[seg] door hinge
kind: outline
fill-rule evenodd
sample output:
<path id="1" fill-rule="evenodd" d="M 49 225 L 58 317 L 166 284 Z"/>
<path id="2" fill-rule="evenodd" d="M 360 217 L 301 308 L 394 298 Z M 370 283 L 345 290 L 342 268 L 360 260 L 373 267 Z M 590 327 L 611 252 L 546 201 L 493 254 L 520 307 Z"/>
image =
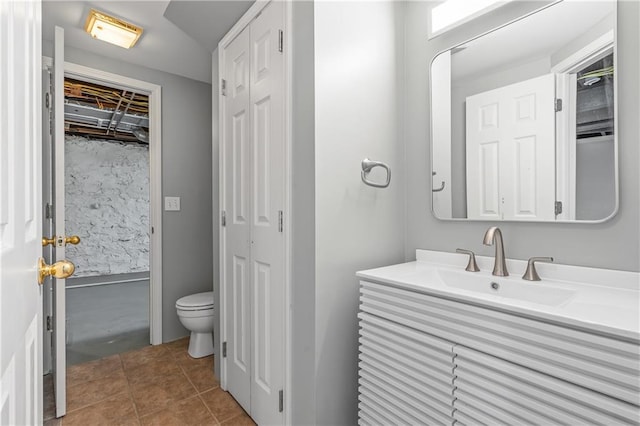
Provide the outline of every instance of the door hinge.
<path id="1" fill-rule="evenodd" d="M 562 111 L 563 103 L 562 99 L 558 99 L 560 98 L 556 99 L 555 100 L 555 112 L 557 112 Z"/>
<path id="2" fill-rule="evenodd" d="M 222 227 L 226 227 L 226 211 L 222 210 L 224 211 L 221 211 L 221 225 Z"/>
<path id="3" fill-rule="evenodd" d="M 53 321 L 51 316 L 47 316 L 46 319 L 46 330 L 49 331 L 53 331 Z"/>
<path id="4" fill-rule="evenodd" d="M 561 201 L 556 201 L 555 204 L 555 214 L 556 216 L 562 213 L 563 211 L 563 205 Z"/>
<path id="5" fill-rule="evenodd" d="M 154 228 L 152 225 L 151 229 L 151 233 L 154 234 Z"/>
<path id="6" fill-rule="evenodd" d="M 280 390 L 279 393 L 279 412 L 283 412 L 284 404 L 283 390 Z"/>
<path id="7" fill-rule="evenodd" d="M 283 35 L 283 30 L 279 30 L 278 48 L 279 52 L 282 53 L 283 51 L 283 42 L 284 44 Z"/>
<path id="8" fill-rule="evenodd" d="M 226 81 L 227 80 L 223 79 L 221 81 L 221 92 L 222 96 L 226 96 Z"/>
<path id="9" fill-rule="evenodd" d="M 283 231 L 283 212 L 281 209 L 278 213 L 278 231 L 282 233 Z"/>
<path id="10" fill-rule="evenodd" d="M 227 342 L 223 342 L 222 345 L 222 357 L 225 358 L 227 357 Z"/>
<path id="11" fill-rule="evenodd" d="M 45 94 L 45 106 L 47 109 L 50 108 L 50 93 L 48 92 L 46 93 Z"/>
<path id="12" fill-rule="evenodd" d="M 54 207 L 52 204 L 48 203 L 46 203 L 45 210 L 45 218 L 48 219 L 53 219 L 54 213 Z"/>

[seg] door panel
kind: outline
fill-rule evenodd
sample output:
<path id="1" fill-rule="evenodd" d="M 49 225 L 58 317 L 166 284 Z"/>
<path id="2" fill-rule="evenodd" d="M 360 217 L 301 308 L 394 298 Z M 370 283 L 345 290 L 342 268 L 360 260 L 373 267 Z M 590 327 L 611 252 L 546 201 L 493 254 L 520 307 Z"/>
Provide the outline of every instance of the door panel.
<path id="1" fill-rule="evenodd" d="M 467 99 L 467 142 L 466 157 L 467 171 L 466 175 L 467 181 L 467 218 L 489 220 L 500 219 L 501 208 L 499 172 L 500 162 L 499 157 L 501 133 L 500 123 L 498 119 L 499 111 L 499 104 L 493 98 L 487 99 L 480 99 L 473 97 Z"/>
<path id="2" fill-rule="evenodd" d="M 4 1 L 0 3 L 0 337 L 0 424 L 37 424 L 42 422 L 42 333 L 41 324 L 42 292 L 36 280 L 36 263 L 41 254 L 41 147 L 41 6 L 39 1 L 10 2 Z"/>
<path id="3" fill-rule="evenodd" d="M 42 206 L 53 203 L 52 196 L 52 150 L 51 117 L 50 113 L 53 108 L 51 104 L 43 101 L 42 134 L 42 201 L 41 199 Z M 52 285 L 51 280 L 46 280 L 43 285 L 43 317 L 42 321 L 43 325 L 43 373 L 47 374 L 52 372 L 52 352 L 53 346 L 52 333 L 47 330 L 47 317 L 52 317 L 53 310 L 52 305 Z M 48 95 L 50 103 L 52 94 L 50 90 L 51 86 L 51 72 L 48 67 L 42 73 L 42 79 L 43 95 L 43 99 Z M 53 224 L 50 218 L 44 217 L 42 223 L 42 235 L 48 238 L 53 235 Z M 53 263 L 53 251 L 51 245 L 42 248 L 42 256 L 47 264 Z"/>
<path id="4" fill-rule="evenodd" d="M 555 92 L 555 78 L 552 73 L 539 77 L 474 95 L 466 99 L 467 120 L 466 141 L 468 218 L 477 219 L 534 220 L 555 220 L 554 204 L 556 198 L 555 183 L 555 113 L 553 107 Z"/>
<path id="5" fill-rule="evenodd" d="M 481 217 L 486 218 L 499 218 L 500 210 L 499 175 L 499 147 L 497 141 L 489 141 L 480 145 L 480 180 L 479 178 L 480 190 L 478 199 L 481 203 L 479 208 Z"/>
<path id="6" fill-rule="evenodd" d="M 555 74 L 549 74 L 509 86 L 505 92 L 505 109 L 503 119 L 508 126 L 508 142 L 504 146 L 502 162 L 513 166 L 505 177 L 505 197 L 504 210 L 505 218 L 513 220 L 555 220 L 555 202 L 556 196 L 555 173 L 556 168 L 555 161 L 556 156 L 555 145 L 555 112 L 553 107 L 555 95 Z"/>
<path id="7" fill-rule="evenodd" d="M 245 336 L 249 336 L 249 329 L 250 323 L 246 320 L 249 314 L 248 309 L 250 301 L 249 296 L 250 290 L 247 267 L 248 259 L 234 255 L 233 282 L 232 290 L 234 303 L 233 310 L 234 315 L 233 320 L 233 339 L 232 337 L 233 348 L 232 352 L 234 366 L 238 368 L 247 379 L 250 373 L 250 361 L 249 356 L 250 352 L 247 344 Z"/>
<path id="8" fill-rule="evenodd" d="M 284 2 L 272 1 L 251 24 L 251 80 L 250 95 L 252 111 L 252 134 L 253 150 L 252 185 L 254 218 L 251 230 L 252 241 L 253 283 L 254 298 L 252 343 L 253 369 L 251 388 L 251 415 L 258 424 L 283 424 L 283 417 L 279 409 L 279 392 L 284 386 L 284 234 L 279 227 L 279 214 L 284 211 L 284 187 L 285 183 L 284 168 L 284 60 L 279 48 L 279 30 L 283 28 L 284 12 Z"/>
<path id="9" fill-rule="evenodd" d="M 251 325 L 250 234 L 251 201 L 250 196 L 250 151 L 249 128 L 250 116 L 249 99 L 249 63 L 250 59 L 249 32 L 245 30 L 225 50 L 225 71 L 229 89 L 224 100 L 224 128 L 222 152 L 223 164 L 222 171 L 225 184 L 221 188 L 223 195 L 223 206 L 229 219 L 221 232 L 223 248 L 221 262 L 223 269 L 221 285 L 225 288 L 225 300 L 226 330 L 223 331 L 227 342 L 227 388 L 244 409 L 249 413 L 251 400 L 250 391 L 250 371 L 251 367 L 250 332 Z"/>
<path id="10" fill-rule="evenodd" d="M 225 293 L 225 336 L 227 343 L 226 374 L 226 388 L 258 424 L 282 424 L 283 420 L 279 400 L 284 384 L 284 238 L 279 219 L 284 211 L 284 57 L 279 50 L 280 33 L 284 20 L 284 7 L 282 2 L 272 2 L 225 49 L 223 75 L 227 82 L 228 91 L 223 100 L 222 192 L 223 208 L 230 219 L 222 229 L 222 265 L 222 283 Z"/>
<path id="11" fill-rule="evenodd" d="M 64 29 L 60 27 L 55 27 L 54 44 L 53 73 L 53 188 L 54 217 L 53 222 L 53 233 L 55 240 L 53 254 L 55 262 L 66 259 L 64 239 L 65 233 L 65 197 L 64 174 L 65 159 L 64 154 L 64 138 L 65 134 L 64 125 Z M 66 279 L 52 279 L 53 299 L 53 366 L 54 391 L 56 404 L 56 416 L 60 417 L 66 415 Z"/>

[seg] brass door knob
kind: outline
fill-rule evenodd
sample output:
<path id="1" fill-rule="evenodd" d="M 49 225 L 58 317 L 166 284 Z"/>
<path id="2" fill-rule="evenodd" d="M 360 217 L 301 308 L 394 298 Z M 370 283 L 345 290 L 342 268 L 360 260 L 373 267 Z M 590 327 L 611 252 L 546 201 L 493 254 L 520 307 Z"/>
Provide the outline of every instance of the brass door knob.
<path id="1" fill-rule="evenodd" d="M 65 237 L 63 241 L 60 241 L 60 243 L 64 242 L 65 245 L 71 244 L 75 245 L 79 244 L 81 240 L 79 236 L 71 236 L 69 237 Z M 42 246 L 45 247 L 50 244 L 54 246 L 57 240 L 55 236 L 51 238 L 42 237 Z M 58 240 L 62 240 L 61 236 Z"/>
<path id="2" fill-rule="evenodd" d="M 66 237 L 65 240 L 65 245 L 67 244 L 71 244 L 75 245 L 79 244 L 81 240 L 79 236 L 75 235 L 74 236 Z"/>
<path id="3" fill-rule="evenodd" d="M 72 262 L 64 260 L 56 262 L 50 266 L 46 264 L 43 258 L 40 258 L 38 262 L 38 284 L 42 285 L 44 281 L 47 276 L 52 276 L 59 279 L 67 278 L 73 274 L 75 270 L 75 266 Z"/>

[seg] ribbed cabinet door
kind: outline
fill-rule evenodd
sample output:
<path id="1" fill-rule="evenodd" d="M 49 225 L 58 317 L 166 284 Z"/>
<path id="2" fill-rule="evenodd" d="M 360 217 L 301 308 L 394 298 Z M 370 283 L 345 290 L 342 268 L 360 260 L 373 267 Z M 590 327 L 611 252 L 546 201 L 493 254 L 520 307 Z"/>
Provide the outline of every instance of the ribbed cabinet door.
<path id="1" fill-rule="evenodd" d="M 640 386 L 640 364 L 638 360 L 639 343 L 621 340 L 612 337 L 541 321 L 479 306 L 472 305 L 433 296 L 392 286 L 367 282 L 362 282 L 360 298 L 362 311 L 456 343 L 532 369 L 586 388 L 592 389 L 635 405 L 639 404 Z"/>
<path id="2" fill-rule="evenodd" d="M 388 425 L 451 425 L 453 421 L 452 417 L 453 389 L 453 345 L 449 342 L 366 313 L 360 313 L 358 317 L 360 326 L 359 383 L 359 425 Z"/>
<path id="3" fill-rule="evenodd" d="M 556 378 L 462 346 L 456 346 L 453 413 L 456 424 L 469 425 L 586 425 L 603 425 L 636 424 L 640 421 L 639 407 Z"/>

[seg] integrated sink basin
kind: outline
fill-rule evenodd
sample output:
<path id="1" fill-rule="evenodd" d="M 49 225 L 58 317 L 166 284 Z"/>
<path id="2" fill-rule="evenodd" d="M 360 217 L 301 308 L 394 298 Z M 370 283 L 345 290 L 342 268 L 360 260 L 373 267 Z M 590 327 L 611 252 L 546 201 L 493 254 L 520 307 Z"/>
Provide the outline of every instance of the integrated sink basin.
<path id="1" fill-rule="evenodd" d="M 578 266 L 545 263 L 536 265 L 542 281 L 528 281 L 521 278 L 527 267 L 527 261 L 507 259 L 506 264 L 510 275 L 505 277 L 492 275 L 494 257 L 476 256 L 480 272 L 465 271 L 468 256 L 459 254 L 424 250 L 416 250 L 417 261 L 357 272 L 357 276 L 362 280 L 411 290 L 435 296 L 506 311 L 542 320 L 614 335 L 620 338 L 640 341 L 640 274 L 636 272 L 601 269 Z"/>
<path id="2" fill-rule="evenodd" d="M 446 269 L 439 269 L 438 272 L 440 278 L 445 286 L 486 295 L 511 299 L 515 299 L 527 302 L 552 306 L 559 306 L 568 301 L 575 296 L 575 291 L 551 286 L 538 283 L 532 284 L 522 280 L 517 277 L 517 281 L 511 278 L 495 277 L 487 274 L 477 273 L 471 273 L 464 271 L 458 271 Z"/>

